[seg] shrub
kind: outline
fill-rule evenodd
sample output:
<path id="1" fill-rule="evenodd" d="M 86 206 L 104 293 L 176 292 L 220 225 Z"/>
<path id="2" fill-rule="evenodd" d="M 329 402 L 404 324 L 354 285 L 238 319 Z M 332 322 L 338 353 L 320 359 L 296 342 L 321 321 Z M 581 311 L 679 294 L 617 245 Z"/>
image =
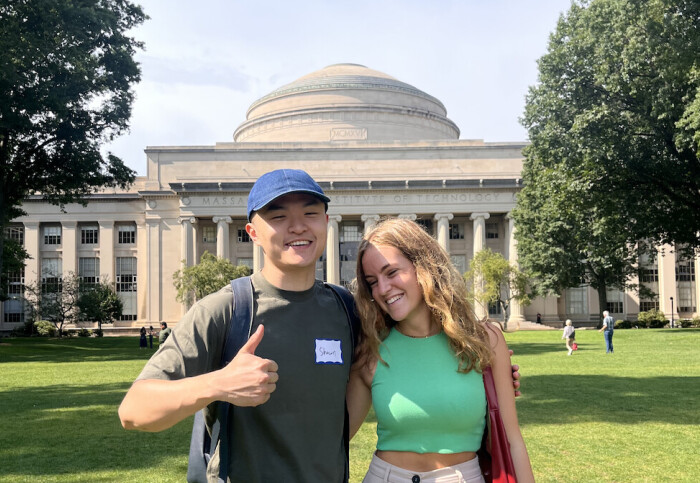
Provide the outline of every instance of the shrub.
<path id="1" fill-rule="evenodd" d="M 90 330 L 89 330 L 85 328 L 81 328 L 80 330 L 79 328 L 78 335 L 80 337 L 89 337 L 91 334 Z"/>
<path id="2" fill-rule="evenodd" d="M 688 328 L 693 327 L 693 320 L 691 319 L 681 319 L 678 321 L 678 325 L 682 328 Z"/>
<path id="3" fill-rule="evenodd" d="M 629 329 L 633 327 L 633 325 L 631 321 L 627 320 L 616 320 L 615 323 L 614 328 L 617 329 Z"/>
<path id="4" fill-rule="evenodd" d="M 92 330 L 92 334 L 96 337 L 103 337 L 103 330 L 98 328 Z"/>
<path id="5" fill-rule="evenodd" d="M 34 325 L 38 334 L 41 336 L 50 337 L 55 337 L 57 330 L 55 326 L 52 322 L 44 320 L 40 320 L 35 322 L 34 321 Z"/>
<path id="6" fill-rule="evenodd" d="M 656 328 L 661 328 L 668 324 L 669 322 L 661 311 L 657 309 L 653 309 L 646 312 L 640 312 L 638 315 L 638 320 L 640 327 L 645 326 L 643 327 Z"/>

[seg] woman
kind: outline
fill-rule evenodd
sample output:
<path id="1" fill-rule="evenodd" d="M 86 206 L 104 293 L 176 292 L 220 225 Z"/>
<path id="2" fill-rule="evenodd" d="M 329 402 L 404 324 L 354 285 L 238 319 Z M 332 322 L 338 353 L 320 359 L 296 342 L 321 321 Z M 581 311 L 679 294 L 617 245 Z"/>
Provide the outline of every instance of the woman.
<path id="1" fill-rule="evenodd" d="M 562 339 L 566 339 L 566 346 L 568 350 L 568 356 L 572 355 L 573 351 L 572 343 L 575 341 L 575 330 L 570 319 L 567 319 L 565 323 L 565 327 L 563 332 Z"/>
<path id="2" fill-rule="evenodd" d="M 465 283 L 451 263 L 448 254 L 416 223 L 401 219 L 384 220 L 364 236 L 358 252 L 356 301 L 363 328 L 363 359 L 351 373 L 348 391 L 351 436 L 357 431 L 373 402 L 377 418 L 377 449 L 364 481 L 368 483 L 392 481 L 428 481 L 483 482 L 476 454 L 485 429 L 486 401 L 480 368 L 491 365 L 502 414 L 519 482 L 534 481 L 528 455 L 518 426 L 508 350 L 501 331 L 477 321 L 468 302 Z"/>
<path id="3" fill-rule="evenodd" d="M 141 326 L 143 327 L 140 330 L 139 349 L 146 348 L 147 348 L 147 340 L 146 336 L 147 332 L 145 326 Z"/>

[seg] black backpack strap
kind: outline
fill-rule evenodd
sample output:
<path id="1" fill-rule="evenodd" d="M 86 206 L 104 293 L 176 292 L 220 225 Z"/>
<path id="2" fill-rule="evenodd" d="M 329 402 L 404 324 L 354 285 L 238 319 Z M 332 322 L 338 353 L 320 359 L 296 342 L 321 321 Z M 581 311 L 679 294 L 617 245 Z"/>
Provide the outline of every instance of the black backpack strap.
<path id="1" fill-rule="evenodd" d="M 207 483 L 206 473 L 208 464 L 212 454 L 218 442 L 220 446 L 220 462 L 219 481 L 225 483 L 227 478 L 230 443 L 226 429 L 231 405 L 220 400 L 217 404 L 217 419 L 213 425 L 211 435 L 207 431 L 203 410 L 198 411 L 195 415 L 191 441 L 187 477 L 187 481 L 191 483 Z M 249 338 L 252 325 L 253 290 L 249 277 L 242 277 L 231 282 L 232 290 L 232 316 L 227 326 L 225 339 L 220 360 L 220 367 L 227 365 Z"/>
<path id="2" fill-rule="evenodd" d="M 250 277 L 242 277 L 231 281 L 233 296 L 232 318 L 228 328 L 226 341 L 222 350 L 221 367 L 225 367 L 235 356 L 250 337 L 253 319 L 253 291 Z M 227 431 L 231 404 L 220 400 L 219 404 L 217 421 L 220 429 L 218 437 L 219 441 L 219 482 L 227 483 L 229 457 L 231 444 L 229 435 Z"/>
<path id="3" fill-rule="evenodd" d="M 336 295 L 341 301 L 345 310 L 348 323 L 350 327 L 351 341 L 351 361 L 354 361 L 355 355 L 355 351 L 359 344 L 360 340 L 360 320 L 356 310 L 354 298 L 350 292 L 345 287 L 329 283 L 325 284 L 332 289 Z M 347 482 L 349 478 L 349 417 L 346 403 L 345 409 L 344 426 L 343 435 L 346 453 L 345 474 L 345 481 Z"/>

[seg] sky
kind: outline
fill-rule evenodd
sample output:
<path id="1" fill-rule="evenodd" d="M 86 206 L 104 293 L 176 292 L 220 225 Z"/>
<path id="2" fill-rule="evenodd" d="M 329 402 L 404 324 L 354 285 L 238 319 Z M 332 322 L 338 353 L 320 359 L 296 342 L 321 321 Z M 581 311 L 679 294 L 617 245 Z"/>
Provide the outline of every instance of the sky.
<path id="1" fill-rule="evenodd" d="M 568 10 L 571 0 L 300 0 L 293 1 L 243 0 L 135 0 L 150 18 L 129 34 L 146 45 L 136 56 L 142 70 L 142 81 L 136 85 L 130 131 L 106 147 L 140 175 L 146 175 L 146 157 L 143 150 L 148 146 L 206 146 L 233 141 L 233 132 L 245 119 L 247 109 L 256 100 L 279 87 L 326 66 L 339 63 L 356 63 L 378 70 L 438 98 L 447 108 L 447 115 L 461 129 L 460 139 L 482 139 L 487 142 L 526 142 L 528 134 L 518 121 L 523 112 L 528 88 L 537 83 L 537 59 L 546 53 L 548 41 L 560 15 Z"/>

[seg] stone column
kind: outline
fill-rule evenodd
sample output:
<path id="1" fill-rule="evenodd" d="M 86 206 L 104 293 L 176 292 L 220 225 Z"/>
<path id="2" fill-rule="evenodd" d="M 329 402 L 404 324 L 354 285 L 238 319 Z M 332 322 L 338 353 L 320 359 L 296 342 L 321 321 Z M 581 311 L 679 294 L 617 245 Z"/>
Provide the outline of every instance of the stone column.
<path id="1" fill-rule="evenodd" d="M 145 219 L 137 219 L 135 222 L 137 231 L 136 233 L 137 259 L 137 316 L 139 321 L 146 320 L 150 320 L 148 307 L 150 303 L 149 290 L 149 286 L 151 277 L 149 269 L 149 260 L 148 237 L 147 225 Z"/>
<path id="2" fill-rule="evenodd" d="M 434 218 L 437 222 L 437 240 L 439 244 L 445 251 L 449 253 L 449 221 L 453 219 L 454 215 L 451 213 L 438 213 L 434 215 Z"/>
<path id="3" fill-rule="evenodd" d="M 115 280 L 115 269 L 114 246 L 114 220 L 106 220 L 104 221 L 99 221 L 99 236 L 100 264 L 100 281 L 105 277 L 114 288 Z"/>
<path id="4" fill-rule="evenodd" d="M 369 214 L 365 215 L 361 215 L 361 220 L 364 224 L 364 232 L 365 234 L 373 228 L 379 222 L 380 216 L 376 214 Z"/>
<path id="5" fill-rule="evenodd" d="M 183 268 L 194 265 L 195 261 L 194 254 L 195 247 L 194 238 L 195 234 L 193 226 L 196 222 L 196 218 L 192 217 L 182 217 L 178 219 L 181 224 L 181 259 L 183 262 Z"/>
<path id="6" fill-rule="evenodd" d="M 253 250 L 253 272 L 258 272 L 263 269 L 264 263 L 264 252 L 261 246 L 255 244 Z"/>
<path id="7" fill-rule="evenodd" d="M 490 219 L 490 214 L 483 212 L 481 213 L 472 213 L 469 219 L 473 220 L 473 256 L 474 256 L 485 247 L 485 220 Z M 474 307 L 476 316 L 481 319 L 489 315 L 487 308 L 483 306 L 483 304 L 476 302 Z M 475 290 L 479 289 L 483 285 L 483 281 L 478 278 L 474 280 Z"/>
<path id="8" fill-rule="evenodd" d="M 162 276 L 162 261 L 163 253 L 161 253 L 162 242 L 161 239 L 161 219 L 156 217 L 154 218 L 146 218 L 145 222 L 146 238 L 146 254 L 148 266 L 147 272 L 146 291 L 146 305 L 147 319 L 150 321 L 162 321 L 163 317 Z M 182 304 L 182 315 L 187 311 L 186 304 Z M 169 300 L 168 303 L 176 303 L 175 300 Z"/>
<path id="9" fill-rule="evenodd" d="M 663 312 L 668 319 L 671 320 L 671 314 L 673 310 L 673 319 L 677 321 L 677 310 L 678 304 L 676 286 L 676 257 L 675 248 L 671 245 L 665 245 L 659 248 L 657 258 L 658 262 L 659 310 Z M 671 309 L 671 296 L 675 300 Z"/>
<path id="10" fill-rule="evenodd" d="M 198 219 L 195 217 L 190 219 L 192 220 L 192 244 L 191 248 L 192 254 L 191 252 L 192 265 L 197 265 L 199 261 L 198 253 L 198 249 L 200 236 L 200 227 L 198 224 Z"/>
<path id="11" fill-rule="evenodd" d="M 515 238 L 515 232 L 516 228 L 514 224 L 514 220 L 510 212 L 505 216 L 508 221 L 507 230 L 507 247 L 508 259 L 511 264 L 519 269 L 517 249 L 517 241 Z M 510 305 L 510 315 L 508 319 L 508 323 L 515 322 L 516 324 L 525 321 L 522 305 L 514 300 L 511 300 Z"/>
<path id="12" fill-rule="evenodd" d="M 62 276 L 65 280 L 69 272 L 73 272 L 76 276 L 77 274 L 77 221 L 61 221 L 62 231 Z"/>
<path id="13" fill-rule="evenodd" d="M 229 224 L 233 222 L 230 216 L 225 216 L 223 217 L 213 217 L 213 222 L 217 224 L 217 257 L 229 259 L 230 255 L 229 250 Z"/>
<path id="14" fill-rule="evenodd" d="M 339 248 L 339 223 L 343 218 L 339 215 L 330 215 L 328 220 L 327 241 L 326 248 L 327 268 L 326 281 L 335 284 L 340 284 L 340 271 Z"/>
<path id="15" fill-rule="evenodd" d="M 24 222 L 24 247 L 30 257 L 25 260 L 25 285 L 36 285 L 40 279 L 41 260 L 40 255 L 41 240 L 40 227 L 40 222 Z"/>

